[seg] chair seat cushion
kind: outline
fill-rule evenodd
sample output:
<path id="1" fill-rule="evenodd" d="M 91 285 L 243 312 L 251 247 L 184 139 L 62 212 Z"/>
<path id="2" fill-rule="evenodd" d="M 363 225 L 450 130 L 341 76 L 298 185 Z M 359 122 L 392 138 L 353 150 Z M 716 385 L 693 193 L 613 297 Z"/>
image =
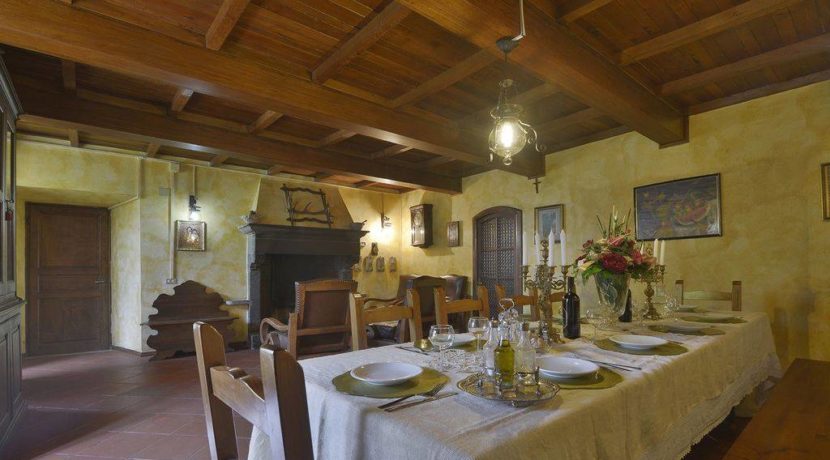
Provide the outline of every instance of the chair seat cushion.
<path id="1" fill-rule="evenodd" d="M 397 341 L 398 333 L 398 321 L 390 321 L 388 322 L 374 323 L 370 325 L 371 333 L 368 338 L 379 340 L 389 340 L 394 342 Z"/>

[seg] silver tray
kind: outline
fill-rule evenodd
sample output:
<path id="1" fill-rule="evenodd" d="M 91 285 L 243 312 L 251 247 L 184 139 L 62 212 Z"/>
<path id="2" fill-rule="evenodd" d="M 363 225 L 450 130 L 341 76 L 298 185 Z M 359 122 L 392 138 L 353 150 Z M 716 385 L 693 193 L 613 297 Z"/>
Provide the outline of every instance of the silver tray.
<path id="1" fill-rule="evenodd" d="M 457 383 L 457 387 L 461 390 L 474 396 L 489 400 L 508 403 L 515 407 L 526 407 L 541 402 L 553 399 L 560 390 L 559 385 L 545 380 L 538 380 L 537 391 L 527 393 L 514 390 L 505 390 L 497 392 L 493 383 L 489 382 L 480 383 L 482 374 L 478 373 L 469 376 L 461 380 Z"/>

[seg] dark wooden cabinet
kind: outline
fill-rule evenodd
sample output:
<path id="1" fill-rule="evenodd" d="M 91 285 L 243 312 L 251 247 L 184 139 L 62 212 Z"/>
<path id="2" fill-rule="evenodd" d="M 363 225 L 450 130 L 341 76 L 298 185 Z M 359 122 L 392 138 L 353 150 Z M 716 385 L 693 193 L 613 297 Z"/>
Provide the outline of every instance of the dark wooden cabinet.
<path id="1" fill-rule="evenodd" d="M 0 55 L 0 136 L 0 217 L 0 451 L 23 408 L 22 387 L 21 312 L 23 301 L 17 296 L 15 278 L 15 168 L 15 122 L 20 113 L 20 106 L 4 63 Z"/>

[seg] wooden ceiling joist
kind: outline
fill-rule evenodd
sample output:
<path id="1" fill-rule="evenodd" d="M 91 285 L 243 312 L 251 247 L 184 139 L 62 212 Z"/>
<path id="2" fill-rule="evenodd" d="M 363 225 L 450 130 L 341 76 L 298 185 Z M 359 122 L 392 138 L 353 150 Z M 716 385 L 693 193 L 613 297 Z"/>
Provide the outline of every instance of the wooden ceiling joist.
<path id="1" fill-rule="evenodd" d="M 214 167 L 218 166 L 222 164 L 230 158 L 230 156 L 228 155 L 221 155 L 221 154 L 213 157 L 210 161 L 210 166 Z"/>
<path id="2" fill-rule="evenodd" d="M 332 53 L 311 72 L 311 79 L 318 83 L 323 83 L 330 78 L 341 68 L 357 55 L 370 47 L 383 37 L 387 32 L 395 27 L 410 14 L 410 10 L 393 1 L 388 5 L 367 24 L 344 43 L 337 46 Z"/>
<path id="3" fill-rule="evenodd" d="M 612 2 L 614 0 L 571 0 L 560 7 L 558 12 L 560 20 L 565 23 L 572 23 L 602 7 Z"/>
<path id="4" fill-rule="evenodd" d="M 266 129 L 281 118 L 283 114 L 276 112 L 268 110 L 263 113 L 253 122 L 248 126 L 248 132 L 254 134 L 258 133 Z"/>
<path id="5" fill-rule="evenodd" d="M 194 92 L 192 90 L 185 88 L 179 88 L 175 93 L 172 99 L 170 108 L 170 112 L 174 114 L 181 112 L 189 101 L 192 96 Z"/>
<path id="6" fill-rule="evenodd" d="M 217 14 L 211 24 L 205 36 L 205 43 L 206 47 L 212 50 L 219 50 L 222 46 L 244 11 L 250 0 L 224 0 Z"/>
<path id="7" fill-rule="evenodd" d="M 334 174 L 326 172 L 319 172 L 314 174 L 314 177 L 313 175 L 315 181 L 322 182 L 332 177 Z"/>
<path id="8" fill-rule="evenodd" d="M 68 94 L 50 94 L 41 90 L 21 85 L 18 92 L 26 108 L 25 121 L 65 129 L 75 129 L 160 145 L 209 153 L 213 155 L 226 155 L 244 160 L 314 169 L 331 174 L 342 174 L 362 179 L 451 193 L 461 192 L 460 179 L 420 171 L 413 168 L 392 167 L 381 163 L 352 158 L 319 150 L 268 140 L 261 137 L 244 134 L 155 114 L 131 110 L 81 99 Z"/>
<path id="9" fill-rule="evenodd" d="M 540 133 L 560 130 L 572 127 L 575 125 L 590 121 L 602 116 L 602 113 L 595 109 L 590 107 L 562 117 L 557 118 L 547 122 L 540 124 L 534 128 Z"/>
<path id="10" fill-rule="evenodd" d="M 280 165 L 274 165 L 267 170 L 267 175 L 275 175 L 280 173 L 286 169 L 284 166 Z"/>
<path id="11" fill-rule="evenodd" d="M 624 66 L 659 54 L 664 53 L 715 34 L 741 25 L 755 19 L 785 8 L 804 0 L 750 0 L 731 8 L 673 31 L 627 48 L 620 53 L 619 62 Z"/>
<path id="12" fill-rule="evenodd" d="M 511 102 L 517 104 L 527 107 L 532 105 L 547 97 L 551 96 L 559 91 L 556 86 L 548 83 L 542 83 L 532 88 L 522 92 L 511 99 Z M 477 111 L 461 120 L 457 123 L 464 125 L 470 125 L 475 123 L 479 123 L 481 118 L 489 115 L 496 103 L 494 99 L 493 106 L 489 106 Z"/>
<path id="13" fill-rule="evenodd" d="M 4 0 L 0 5 L 0 42 L 85 64 L 185 88 L 193 88 L 201 93 L 254 106 L 264 106 L 276 112 L 338 129 L 343 129 L 388 142 L 404 145 L 469 163 L 486 165 L 532 177 L 545 169 L 541 157 L 528 155 L 518 159 L 509 167 L 489 162 L 487 155 L 455 127 L 431 122 L 404 112 L 381 106 L 278 71 L 251 57 L 219 53 L 99 16 L 93 13 L 47 0 Z M 645 113 L 650 107 L 646 105 L 639 108 Z"/>
<path id="14" fill-rule="evenodd" d="M 151 142 L 148 145 L 145 152 L 145 156 L 149 158 L 154 158 L 157 154 L 160 148 L 160 144 Z"/>
<path id="15" fill-rule="evenodd" d="M 680 110 L 662 99 L 576 38 L 560 24 L 555 23 L 537 9 L 527 9 L 525 16 L 528 36 L 511 54 L 511 63 L 521 66 L 573 96 L 582 102 L 610 116 L 617 121 L 633 128 L 661 145 L 675 144 L 686 140 L 686 115 Z M 505 13 L 507 6 L 499 2 L 477 2 L 473 0 L 398 0 L 414 12 L 430 20 L 481 48 L 494 48 L 496 40 L 504 36 L 516 35 L 516 25 L 512 15 Z"/>
<path id="16" fill-rule="evenodd" d="M 76 91 L 77 85 L 76 65 L 73 61 L 61 60 L 62 78 L 63 84 L 63 88 L 68 91 Z"/>
<path id="17" fill-rule="evenodd" d="M 660 87 L 660 92 L 664 95 L 672 95 L 704 86 L 710 83 L 722 81 L 731 78 L 737 77 L 750 72 L 790 62 L 814 55 L 825 53 L 830 53 L 830 32 L 815 37 L 728 64 L 714 68 L 666 83 Z"/>
<path id="18" fill-rule="evenodd" d="M 385 148 L 379 151 L 372 153 L 370 156 L 371 159 L 379 159 L 391 157 L 408 151 L 413 149 L 408 146 L 398 145 L 394 145 Z"/>
<path id="19" fill-rule="evenodd" d="M 320 148 L 330 146 L 350 138 L 356 135 L 356 133 L 350 131 L 344 130 L 339 130 L 319 140 L 315 145 Z"/>
<path id="20" fill-rule="evenodd" d="M 76 148 L 80 146 L 80 142 L 79 133 L 77 129 L 69 129 L 68 132 L 68 139 L 72 147 L 76 147 Z"/>
<path id="21" fill-rule="evenodd" d="M 414 103 L 421 99 L 444 89 L 471 75 L 496 61 L 498 57 L 486 49 L 477 52 L 470 57 L 448 69 L 442 73 L 392 100 L 391 107 L 398 107 Z"/>
<path id="22" fill-rule="evenodd" d="M 367 181 L 361 181 L 354 184 L 355 189 L 356 188 L 363 189 L 377 184 L 376 182 L 365 180 Z"/>

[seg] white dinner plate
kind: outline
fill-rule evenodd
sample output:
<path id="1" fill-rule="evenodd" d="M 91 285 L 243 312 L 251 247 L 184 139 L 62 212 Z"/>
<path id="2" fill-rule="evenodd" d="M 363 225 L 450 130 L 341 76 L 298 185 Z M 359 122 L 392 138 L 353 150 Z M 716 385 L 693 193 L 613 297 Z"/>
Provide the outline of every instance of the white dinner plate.
<path id="1" fill-rule="evenodd" d="M 564 357 L 555 357 L 550 356 L 546 357 L 541 357 L 537 359 L 537 364 L 540 372 L 551 377 L 562 378 L 576 378 L 596 373 L 599 369 L 598 365 L 581 359 Z"/>
<path id="2" fill-rule="evenodd" d="M 416 377 L 422 373 L 423 369 L 419 366 L 407 363 L 391 362 L 385 363 L 372 363 L 357 367 L 351 371 L 351 376 L 358 380 L 372 384 L 386 386 L 399 384 Z"/>
<path id="3" fill-rule="evenodd" d="M 716 319 L 720 320 L 725 319 L 731 319 L 736 317 L 736 315 L 728 313 L 724 313 L 704 312 L 703 317 L 712 319 Z"/>
<path id="4" fill-rule="evenodd" d="M 681 305 L 676 309 L 680 312 L 685 313 L 694 313 L 699 311 L 698 306 L 694 305 Z M 704 311 L 700 310 L 701 314 Z"/>
<path id="5" fill-rule="evenodd" d="M 667 327 L 670 331 L 691 332 L 697 332 L 710 326 L 704 324 L 680 320 L 677 319 L 664 322 L 663 325 Z"/>
<path id="6" fill-rule="evenodd" d="M 615 335 L 610 337 L 610 340 L 624 348 L 636 350 L 645 350 L 654 348 L 669 343 L 665 340 L 659 337 L 640 335 Z"/>
<path id="7" fill-rule="evenodd" d="M 453 340 L 452 345 L 455 346 L 462 345 L 473 342 L 476 338 L 471 334 L 453 334 Z"/>

